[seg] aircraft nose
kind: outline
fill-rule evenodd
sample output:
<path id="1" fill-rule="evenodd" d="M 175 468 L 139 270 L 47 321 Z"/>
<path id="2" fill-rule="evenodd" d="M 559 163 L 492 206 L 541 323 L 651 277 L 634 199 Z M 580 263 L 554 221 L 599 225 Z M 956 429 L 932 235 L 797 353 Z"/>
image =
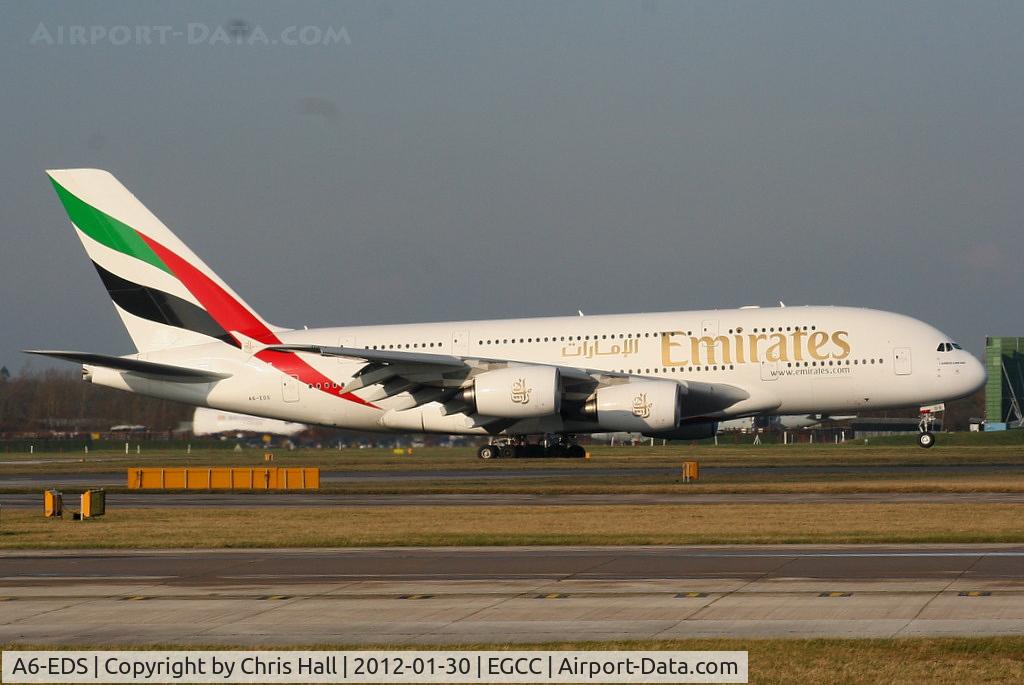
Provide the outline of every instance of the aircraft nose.
<path id="1" fill-rule="evenodd" d="M 964 386 L 963 392 L 966 395 L 972 394 L 984 386 L 987 379 L 987 374 L 984 365 L 972 355 L 967 354 L 968 361 L 966 367 L 961 375 Z"/>

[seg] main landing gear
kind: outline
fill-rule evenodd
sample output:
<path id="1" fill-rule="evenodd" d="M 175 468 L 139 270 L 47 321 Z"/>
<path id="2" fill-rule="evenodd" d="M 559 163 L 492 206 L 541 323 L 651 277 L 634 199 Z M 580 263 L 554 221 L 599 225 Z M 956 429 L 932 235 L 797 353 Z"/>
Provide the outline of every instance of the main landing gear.
<path id="1" fill-rule="evenodd" d="M 566 436 L 558 435 L 539 443 L 529 443 L 525 436 L 502 437 L 494 440 L 490 444 L 482 446 L 478 451 L 478 457 L 482 459 L 509 458 L 583 458 L 587 455 L 585 449 L 580 445 L 572 440 L 573 436 Z"/>

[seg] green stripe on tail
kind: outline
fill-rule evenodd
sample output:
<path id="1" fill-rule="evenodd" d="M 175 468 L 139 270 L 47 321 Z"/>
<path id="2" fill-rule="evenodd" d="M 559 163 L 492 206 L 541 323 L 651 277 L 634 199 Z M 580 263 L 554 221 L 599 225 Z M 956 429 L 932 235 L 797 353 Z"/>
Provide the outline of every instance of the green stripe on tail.
<path id="1" fill-rule="evenodd" d="M 84 202 L 64 188 L 51 178 L 52 183 L 73 224 L 96 241 L 112 249 L 150 264 L 173 275 L 171 270 L 144 241 L 134 229 Z"/>

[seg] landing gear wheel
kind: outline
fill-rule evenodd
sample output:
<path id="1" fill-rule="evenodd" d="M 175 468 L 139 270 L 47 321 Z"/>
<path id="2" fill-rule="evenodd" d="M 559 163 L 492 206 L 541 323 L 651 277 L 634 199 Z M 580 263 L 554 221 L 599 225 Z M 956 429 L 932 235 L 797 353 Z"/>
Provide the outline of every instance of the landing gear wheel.
<path id="1" fill-rule="evenodd" d="M 567 456 L 565 446 L 561 444 L 553 444 L 545 448 L 544 456 L 554 458 L 561 458 Z"/>
<path id="2" fill-rule="evenodd" d="M 497 447 L 493 445 L 485 445 L 478 449 L 478 457 L 482 459 L 491 459 L 499 457 L 499 452 Z"/>
<path id="3" fill-rule="evenodd" d="M 572 444 L 567 447 L 566 453 L 567 457 L 572 458 L 584 458 L 586 454 L 585 449 L 581 445 L 577 444 Z"/>
<path id="4" fill-rule="evenodd" d="M 928 432 L 924 432 L 919 434 L 918 439 L 918 443 L 920 447 L 924 448 L 928 448 L 932 447 L 935 443 L 935 437 L 932 433 Z"/>

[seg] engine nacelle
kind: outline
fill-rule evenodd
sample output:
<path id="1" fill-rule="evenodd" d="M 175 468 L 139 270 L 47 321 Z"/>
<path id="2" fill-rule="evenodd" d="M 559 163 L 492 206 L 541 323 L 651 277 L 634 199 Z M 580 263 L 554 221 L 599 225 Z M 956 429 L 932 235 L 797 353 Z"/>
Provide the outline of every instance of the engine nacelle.
<path id="1" fill-rule="evenodd" d="M 547 416 L 559 413 L 561 408 L 560 374 L 556 367 L 524 366 L 503 368 L 482 373 L 474 378 L 473 385 L 461 391 L 458 398 L 470 404 L 476 413 L 486 416 L 521 419 Z"/>
<path id="2" fill-rule="evenodd" d="M 584 409 L 584 414 L 595 418 L 603 430 L 649 433 L 674 430 L 679 424 L 682 411 L 683 388 L 675 382 L 653 380 L 649 381 L 636 381 L 599 388 L 592 399 L 587 402 Z"/>

